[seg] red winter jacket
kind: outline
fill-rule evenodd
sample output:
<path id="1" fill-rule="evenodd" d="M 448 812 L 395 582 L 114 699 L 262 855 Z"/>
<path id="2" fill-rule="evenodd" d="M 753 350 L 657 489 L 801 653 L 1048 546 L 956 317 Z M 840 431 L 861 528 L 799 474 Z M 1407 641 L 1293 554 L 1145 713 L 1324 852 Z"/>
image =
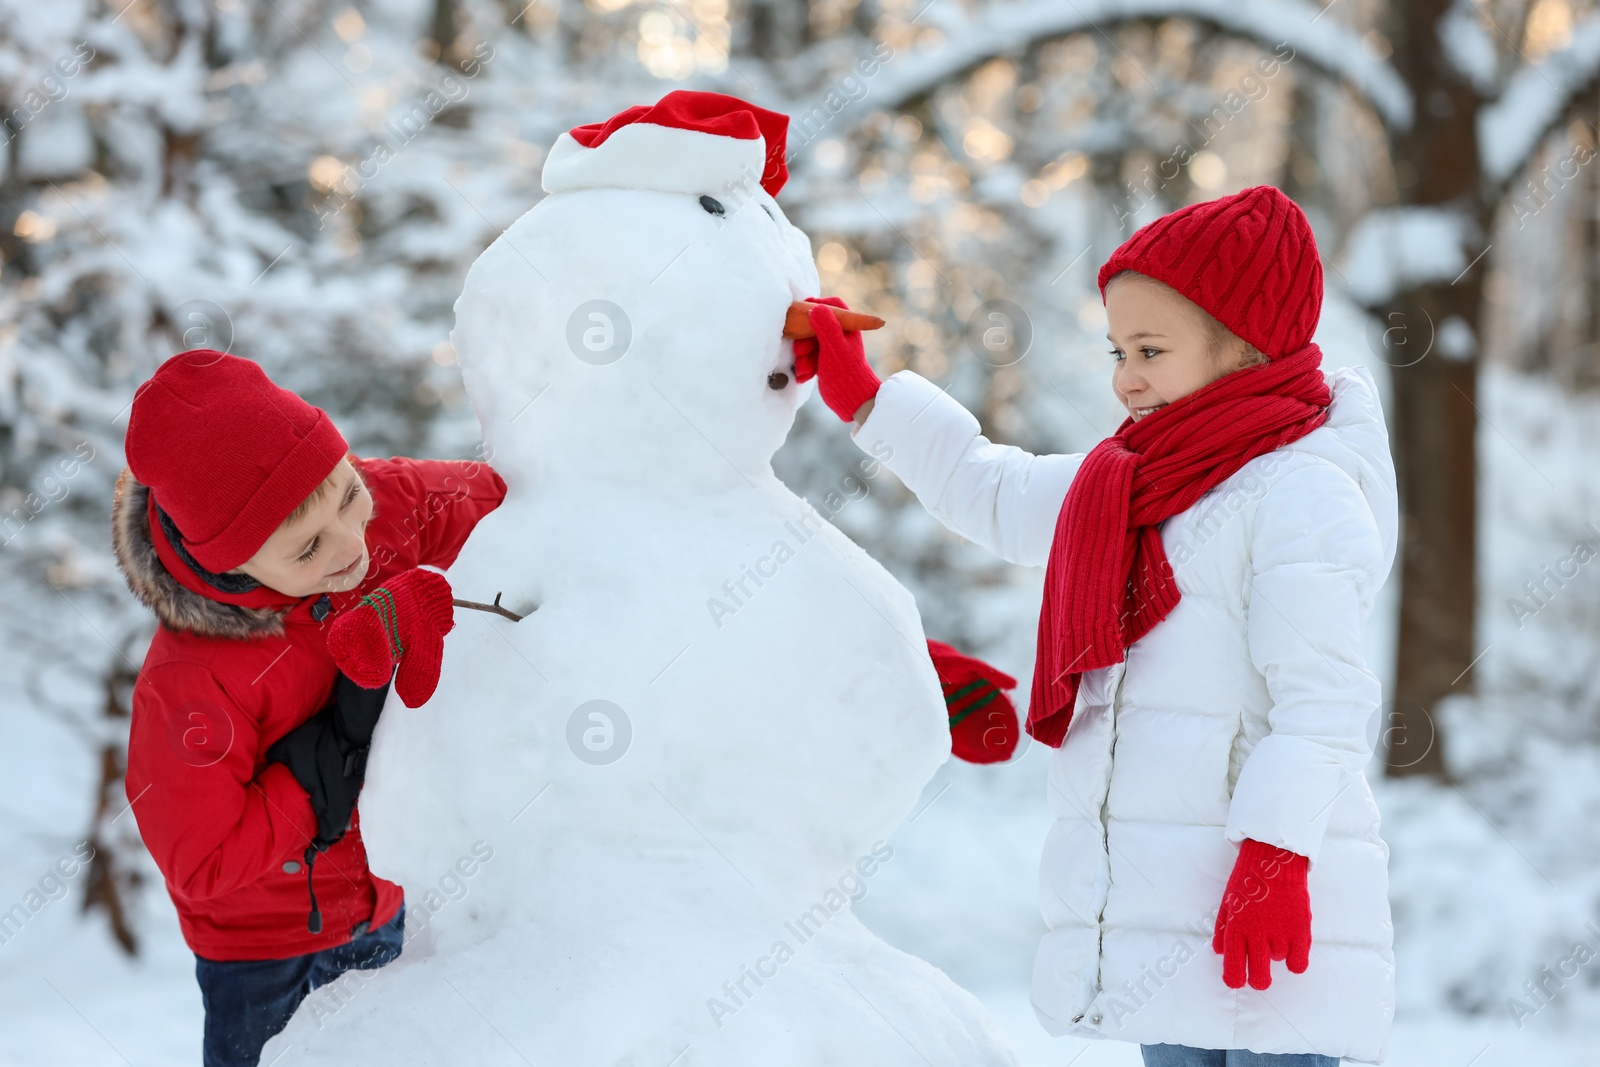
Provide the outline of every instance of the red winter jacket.
<path id="1" fill-rule="evenodd" d="M 370 488 L 374 509 L 365 531 L 372 570 L 359 588 L 343 594 L 290 597 L 263 586 L 244 594 L 221 593 L 188 568 L 163 540 L 150 537 L 149 490 L 124 469 L 117 484 L 113 507 L 113 547 L 131 589 L 161 620 L 134 688 L 125 786 L 141 835 L 165 880 L 188 944 L 195 953 L 212 960 L 278 959 L 330 948 L 392 920 L 402 900 L 401 887 L 369 872 L 357 813 L 348 832 L 313 865 L 314 889 L 325 920 L 321 934 L 308 934 L 309 893 L 301 856 L 318 827 L 306 793 L 285 766 L 264 759 L 267 747 L 329 702 L 337 669 L 325 646 L 325 630 L 332 618 L 389 577 L 418 565 L 449 567 L 476 522 L 503 501 L 506 484 L 486 463 L 405 459 L 351 458 Z"/>

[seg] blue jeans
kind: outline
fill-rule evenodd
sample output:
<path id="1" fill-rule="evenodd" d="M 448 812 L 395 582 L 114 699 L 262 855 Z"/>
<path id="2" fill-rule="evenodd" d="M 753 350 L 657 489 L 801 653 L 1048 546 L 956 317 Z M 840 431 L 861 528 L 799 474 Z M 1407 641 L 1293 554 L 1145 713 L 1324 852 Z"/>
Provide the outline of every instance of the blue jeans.
<path id="1" fill-rule="evenodd" d="M 1242 1050 L 1210 1050 L 1170 1044 L 1140 1045 L 1145 1067 L 1339 1067 L 1340 1058 L 1314 1054 L 1265 1054 Z"/>
<path id="2" fill-rule="evenodd" d="M 313 953 L 276 960 L 213 961 L 196 955 L 196 974 L 205 1011 L 203 1047 L 203 1067 L 257 1067 L 263 1045 L 286 1026 L 301 1002 L 310 992 L 352 969 L 374 970 L 396 959 L 403 946 L 405 905 L 403 901 L 393 920 L 344 944 Z"/>

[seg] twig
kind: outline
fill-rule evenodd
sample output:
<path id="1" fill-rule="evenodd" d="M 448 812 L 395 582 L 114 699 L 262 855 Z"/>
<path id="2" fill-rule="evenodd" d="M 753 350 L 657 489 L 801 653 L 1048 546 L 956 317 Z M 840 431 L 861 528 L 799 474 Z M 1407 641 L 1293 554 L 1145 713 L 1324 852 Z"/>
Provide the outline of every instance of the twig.
<path id="1" fill-rule="evenodd" d="M 514 613 L 500 604 L 502 593 L 497 592 L 493 604 L 487 604 L 456 598 L 452 599 L 455 606 L 499 614 L 514 621 L 518 621 L 527 616 Z"/>

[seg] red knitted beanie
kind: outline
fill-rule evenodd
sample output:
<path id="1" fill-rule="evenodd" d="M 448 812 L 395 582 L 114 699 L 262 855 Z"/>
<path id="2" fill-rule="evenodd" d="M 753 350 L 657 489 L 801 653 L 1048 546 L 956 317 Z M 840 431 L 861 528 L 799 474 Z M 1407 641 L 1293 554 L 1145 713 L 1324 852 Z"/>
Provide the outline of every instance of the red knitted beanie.
<path id="1" fill-rule="evenodd" d="M 1126 268 L 1165 283 L 1213 316 L 1228 329 L 1272 359 L 1303 349 L 1311 340 L 1320 316 L 1323 294 L 1322 268 L 1313 233 L 1302 210 L 1280 190 L 1264 185 L 1246 189 L 1234 195 L 1183 207 L 1140 228 L 1114 252 L 1099 272 L 1098 281 L 1103 300 L 1107 281 Z"/>
<path id="2" fill-rule="evenodd" d="M 227 571 L 250 559 L 278 527 L 333 470 L 348 451 L 346 441 L 325 412 L 271 382 L 256 362 L 209 349 L 195 349 L 172 356 L 135 392 L 124 451 L 134 478 L 150 488 L 151 496 L 181 532 L 183 545 L 198 563 L 213 572 Z"/>

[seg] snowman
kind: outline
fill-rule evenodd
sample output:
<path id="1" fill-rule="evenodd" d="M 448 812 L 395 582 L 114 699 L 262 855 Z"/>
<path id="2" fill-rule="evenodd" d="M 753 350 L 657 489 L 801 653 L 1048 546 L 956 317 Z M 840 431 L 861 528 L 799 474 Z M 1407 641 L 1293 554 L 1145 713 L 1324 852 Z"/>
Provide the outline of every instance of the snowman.
<path id="1" fill-rule="evenodd" d="M 447 574 L 458 597 L 498 601 L 503 613 L 457 610 L 435 696 L 415 711 L 391 699 L 376 733 L 359 812 L 373 870 L 405 886 L 407 945 L 396 962 L 313 992 L 261 1062 L 686 1067 L 693 1065 L 979 1067 L 1017 1062 L 983 1007 L 939 970 L 880 941 L 850 911 L 895 857 L 888 839 L 951 749 L 944 702 L 911 594 L 774 476 L 770 461 L 812 385 L 796 384 L 785 313 L 820 287 L 807 240 L 773 199 L 783 182 L 787 118 L 723 95 L 683 91 L 560 136 L 542 171 L 546 197 L 494 242 L 468 272 L 451 337 L 492 464 L 509 485 L 505 502 L 478 525 Z"/>

